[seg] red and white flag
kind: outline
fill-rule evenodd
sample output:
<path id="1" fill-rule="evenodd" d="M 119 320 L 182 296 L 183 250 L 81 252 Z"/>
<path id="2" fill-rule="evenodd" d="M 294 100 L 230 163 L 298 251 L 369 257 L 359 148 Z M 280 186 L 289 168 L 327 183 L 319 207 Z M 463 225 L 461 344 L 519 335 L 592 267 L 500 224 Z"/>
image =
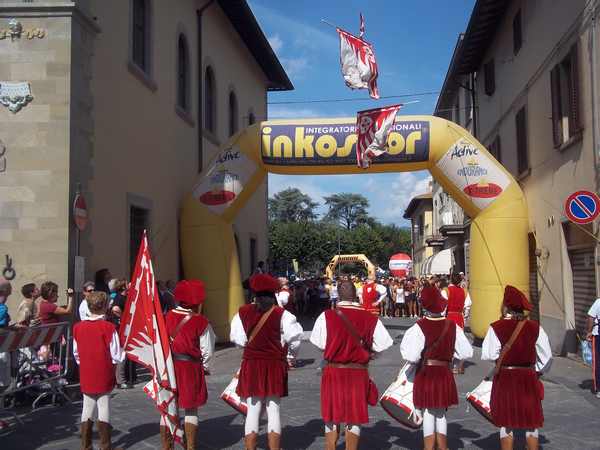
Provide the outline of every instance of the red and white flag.
<path id="1" fill-rule="evenodd" d="M 360 20 L 359 37 L 362 39 L 364 35 L 365 31 L 365 22 L 362 13 L 360 13 Z"/>
<path id="2" fill-rule="evenodd" d="M 183 445 L 183 437 L 184 433 L 180 426 L 177 398 L 177 390 L 173 359 L 170 348 L 169 339 L 158 295 L 146 233 L 144 231 L 127 297 L 127 301 L 121 319 L 120 337 L 121 343 L 129 359 L 146 367 L 152 375 L 151 381 L 144 386 L 144 390 L 153 401 L 170 430 L 175 441 Z"/>
<path id="3" fill-rule="evenodd" d="M 387 140 L 392 129 L 396 114 L 403 105 L 400 104 L 391 106 L 361 111 L 357 113 L 357 125 L 356 125 L 358 137 L 356 147 L 358 166 L 362 168 L 368 168 L 374 158 L 387 152 Z"/>
<path id="4" fill-rule="evenodd" d="M 349 33 L 337 27 L 336 29 L 340 37 L 340 52 L 341 68 L 344 79 L 347 86 L 353 89 L 369 89 L 370 98 L 379 99 L 379 92 L 377 86 L 378 69 L 372 45 L 364 40 Z"/>

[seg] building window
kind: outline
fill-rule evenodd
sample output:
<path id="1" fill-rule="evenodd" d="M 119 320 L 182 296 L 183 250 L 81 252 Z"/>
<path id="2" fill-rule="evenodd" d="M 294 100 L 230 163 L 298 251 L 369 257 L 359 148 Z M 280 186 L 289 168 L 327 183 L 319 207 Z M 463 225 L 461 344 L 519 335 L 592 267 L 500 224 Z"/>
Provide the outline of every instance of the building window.
<path id="1" fill-rule="evenodd" d="M 133 0 L 132 7 L 132 60 L 134 64 L 144 72 L 149 73 L 149 58 L 150 18 L 149 0 Z"/>
<path id="2" fill-rule="evenodd" d="M 135 265 L 138 251 L 144 230 L 147 230 L 149 235 L 150 215 L 150 210 L 148 209 L 131 205 L 129 213 L 130 232 L 129 253 L 129 261 L 130 273 L 132 273 Z"/>
<path id="3" fill-rule="evenodd" d="M 499 163 L 502 163 L 501 142 L 501 140 L 500 135 L 497 135 L 488 148 L 489 151 Z"/>
<path id="4" fill-rule="evenodd" d="M 255 238 L 250 238 L 250 273 L 253 273 L 258 264 L 257 257 L 257 239 Z"/>
<path id="5" fill-rule="evenodd" d="M 187 40 L 183 34 L 180 34 L 178 40 L 178 53 L 177 76 L 177 105 L 185 111 L 188 111 L 190 106 L 189 95 L 189 78 L 190 80 L 189 71 L 190 73 L 189 54 Z"/>
<path id="6" fill-rule="evenodd" d="M 237 98 L 234 92 L 232 90 L 229 95 L 229 136 L 233 136 L 238 130 L 238 107 Z"/>
<path id="7" fill-rule="evenodd" d="M 518 173 L 519 176 L 524 175 L 530 169 L 529 160 L 527 140 L 527 125 L 526 108 L 522 107 L 517 113 L 515 117 L 516 129 L 516 134 Z"/>
<path id="8" fill-rule="evenodd" d="M 553 138 L 555 147 L 559 147 L 564 143 L 573 138 L 580 136 L 582 128 L 579 113 L 579 80 L 578 45 L 574 44 L 568 55 L 558 64 L 551 71 L 552 122 L 553 130 Z"/>
<path id="9" fill-rule="evenodd" d="M 485 94 L 489 96 L 493 95 L 495 91 L 495 64 L 493 59 L 484 64 L 484 84 Z"/>
<path id="10" fill-rule="evenodd" d="M 520 50 L 522 46 L 522 30 L 521 9 L 516 14 L 513 19 L 513 52 L 516 56 Z"/>
<path id="11" fill-rule="evenodd" d="M 250 110 L 248 114 L 248 125 L 252 125 L 252 124 L 256 123 L 256 118 L 254 112 Z"/>
<path id="12" fill-rule="evenodd" d="M 204 110 L 205 118 L 205 128 L 212 133 L 216 135 L 216 89 L 215 78 L 213 69 L 209 65 L 206 69 L 204 85 L 205 83 L 205 112 Z"/>

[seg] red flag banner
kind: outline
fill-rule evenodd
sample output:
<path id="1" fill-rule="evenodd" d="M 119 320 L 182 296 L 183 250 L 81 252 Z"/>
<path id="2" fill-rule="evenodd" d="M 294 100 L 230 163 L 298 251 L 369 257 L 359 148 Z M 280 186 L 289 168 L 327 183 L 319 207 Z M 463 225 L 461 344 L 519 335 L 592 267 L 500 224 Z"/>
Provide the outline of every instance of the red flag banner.
<path id="1" fill-rule="evenodd" d="M 180 427 L 180 421 L 177 400 L 177 390 L 174 367 L 167 331 L 158 296 L 147 237 L 144 231 L 127 297 L 127 301 L 121 318 L 120 337 L 121 343 L 129 359 L 144 366 L 151 372 L 152 380 L 144 386 L 144 390 L 155 403 L 163 419 L 177 442 L 183 445 L 183 431 Z"/>
<path id="2" fill-rule="evenodd" d="M 369 89 L 370 96 L 375 99 L 379 99 L 379 92 L 377 86 L 378 69 L 372 45 L 364 40 L 349 33 L 337 27 L 336 29 L 340 37 L 340 52 L 341 68 L 344 79 L 347 86 L 353 89 Z"/>
<path id="3" fill-rule="evenodd" d="M 358 137 L 356 146 L 358 166 L 362 168 L 368 168 L 375 157 L 387 152 L 387 141 L 393 126 L 396 114 L 402 106 L 402 104 L 357 112 L 357 127 Z"/>

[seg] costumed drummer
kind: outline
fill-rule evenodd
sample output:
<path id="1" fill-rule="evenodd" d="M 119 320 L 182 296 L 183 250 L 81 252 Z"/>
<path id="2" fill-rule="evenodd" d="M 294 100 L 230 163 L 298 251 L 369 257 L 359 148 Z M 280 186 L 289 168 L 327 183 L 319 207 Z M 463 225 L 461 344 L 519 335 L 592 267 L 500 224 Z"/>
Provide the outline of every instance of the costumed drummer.
<path id="1" fill-rule="evenodd" d="M 497 366 L 493 379 L 490 403 L 491 413 L 495 425 L 500 427 L 500 443 L 503 450 L 513 449 L 513 429 L 525 429 L 527 450 L 538 449 L 538 429 L 542 427 L 544 418 L 542 408 L 543 386 L 538 376 L 550 369 L 552 354 L 548 337 L 537 321 L 528 320 L 524 311 L 531 311 L 532 307 L 524 293 L 512 286 L 506 286 L 504 294 L 502 319 L 492 323 L 482 344 L 482 360 L 496 361 Z"/>
<path id="2" fill-rule="evenodd" d="M 179 306 L 167 313 L 165 320 L 173 357 L 178 395 L 178 405 L 185 410 L 184 427 L 187 450 L 194 450 L 198 425 L 198 408 L 204 405 L 207 400 L 207 389 L 205 376 L 209 370 L 209 363 L 214 352 L 215 340 L 215 334 L 209 322 L 200 312 L 201 306 L 204 302 L 206 297 L 204 284 L 198 280 L 182 280 L 175 286 L 174 297 Z M 160 429 L 162 450 L 173 450 L 173 438 L 165 420 L 161 419 Z"/>
<path id="3" fill-rule="evenodd" d="M 465 328 L 465 311 L 469 310 L 472 302 L 466 290 L 461 287 L 462 277 L 458 272 L 451 275 L 451 282 L 447 289 L 445 298 L 448 300 L 447 311 L 447 318 L 463 329 Z M 453 369 L 453 373 L 458 374 L 464 374 L 464 362 L 459 360 L 455 369 Z M 444 297 L 444 292 L 441 293 Z"/>
<path id="4" fill-rule="evenodd" d="M 444 317 L 446 303 L 439 290 L 433 286 L 428 286 L 421 291 L 421 299 L 424 316 L 405 333 L 400 346 L 402 357 L 407 361 L 418 365 L 414 380 L 413 393 L 413 401 L 416 408 L 422 412 L 423 420 L 424 450 L 438 449 L 447 450 L 447 427 L 446 412 L 448 407 L 459 404 L 456 385 L 451 369 L 453 358 L 463 360 L 472 357 L 473 349 L 462 329 L 453 322 Z"/>
<path id="5" fill-rule="evenodd" d="M 245 424 L 245 445 L 248 450 L 256 450 L 261 410 L 265 407 L 267 413 L 268 443 L 270 450 L 279 450 L 281 439 L 280 398 L 288 395 L 288 366 L 286 358 L 286 345 L 295 350 L 300 344 L 303 331 L 295 316 L 277 305 L 275 294 L 279 289 L 279 281 L 268 274 L 256 274 L 248 281 L 255 296 L 255 302 L 241 307 L 231 322 L 230 340 L 244 349 L 236 393 L 246 401 L 248 409 Z"/>
<path id="6" fill-rule="evenodd" d="M 328 362 L 322 372 L 321 387 L 321 411 L 325 426 L 326 450 L 335 450 L 340 431 L 340 424 L 345 424 L 346 449 L 355 450 L 359 447 L 360 425 L 368 423 L 368 404 L 378 401 L 378 395 L 375 385 L 370 381 L 368 367 L 372 353 L 383 351 L 393 345 L 393 340 L 379 319 L 358 304 L 355 286 L 349 281 L 342 281 L 338 286 L 339 301 L 336 309 L 326 311 L 317 318 L 311 334 L 310 341 L 324 352 L 324 359 Z"/>

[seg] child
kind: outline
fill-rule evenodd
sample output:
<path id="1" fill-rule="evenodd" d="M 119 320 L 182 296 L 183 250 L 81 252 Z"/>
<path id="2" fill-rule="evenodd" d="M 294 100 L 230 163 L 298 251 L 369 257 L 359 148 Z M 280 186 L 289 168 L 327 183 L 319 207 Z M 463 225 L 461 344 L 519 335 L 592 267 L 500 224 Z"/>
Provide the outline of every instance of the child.
<path id="1" fill-rule="evenodd" d="M 100 438 L 100 449 L 105 450 L 117 450 L 112 448 L 109 405 L 111 392 L 115 386 L 115 365 L 122 361 L 123 355 L 115 325 L 105 320 L 104 314 L 107 312 L 108 300 L 106 293 L 99 291 L 91 292 L 87 299 L 91 315 L 84 320 L 76 324 L 73 331 L 73 351 L 75 359 L 80 367 L 80 386 L 83 397 L 83 406 L 81 420 L 81 437 L 83 450 L 92 450 L 92 419 L 95 408 L 99 409 L 97 425 Z"/>

